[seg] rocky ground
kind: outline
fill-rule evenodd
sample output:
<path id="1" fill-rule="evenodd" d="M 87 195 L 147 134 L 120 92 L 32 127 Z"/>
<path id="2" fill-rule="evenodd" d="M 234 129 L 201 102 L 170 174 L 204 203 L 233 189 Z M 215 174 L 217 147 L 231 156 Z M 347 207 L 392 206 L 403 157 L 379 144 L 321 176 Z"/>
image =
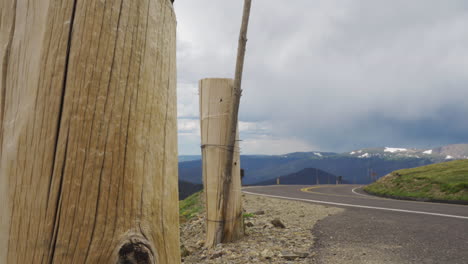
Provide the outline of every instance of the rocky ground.
<path id="1" fill-rule="evenodd" d="M 243 195 L 244 207 L 246 212 L 245 227 L 246 237 L 234 243 L 221 244 L 211 250 L 204 247 L 205 227 L 205 217 L 203 211 L 181 225 L 182 263 L 279 263 L 283 264 L 290 263 L 310 263 L 314 259 L 315 253 L 313 249 L 314 241 L 311 230 L 317 222 L 328 216 L 341 212 L 343 209 L 292 201 L 249 195 Z"/>

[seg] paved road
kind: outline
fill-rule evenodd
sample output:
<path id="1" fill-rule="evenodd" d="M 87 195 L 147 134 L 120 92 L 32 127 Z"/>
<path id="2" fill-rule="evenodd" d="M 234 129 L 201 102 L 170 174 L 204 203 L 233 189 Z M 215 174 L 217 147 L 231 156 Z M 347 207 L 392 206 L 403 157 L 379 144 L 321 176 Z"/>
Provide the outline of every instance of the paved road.
<path id="1" fill-rule="evenodd" d="M 346 209 L 340 214 L 329 216 L 317 224 L 312 231 L 316 240 L 315 250 L 318 254 L 315 263 L 464 263 L 468 263 L 468 206 L 395 200 L 375 197 L 366 194 L 356 185 L 321 185 L 313 187 L 284 185 L 280 186 L 251 187 L 244 189 L 244 192 L 298 200 Z"/>

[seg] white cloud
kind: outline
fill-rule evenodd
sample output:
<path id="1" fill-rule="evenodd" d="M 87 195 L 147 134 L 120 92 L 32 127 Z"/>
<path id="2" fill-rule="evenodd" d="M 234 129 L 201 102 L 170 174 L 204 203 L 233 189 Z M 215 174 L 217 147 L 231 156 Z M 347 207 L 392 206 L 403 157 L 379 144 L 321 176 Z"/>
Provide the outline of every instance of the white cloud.
<path id="1" fill-rule="evenodd" d="M 311 151 L 316 149 L 308 143 L 303 141 L 299 139 L 291 138 L 276 138 L 266 135 L 262 135 L 264 136 L 259 136 L 242 140 L 240 144 L 242 154 L 258 154 L 273 155 L 284 154 L 294 152 Z"/>
<path id="2" fill-rule="evenodd" d="M 468 35 L 465 30 L 468 23 L 468 2 L 464 0 L 441 1 L 437 0 L 316 0 L 297 0 L 288 2 L 277 0 L 257 0 L 253 2 L 247 49 L 240 114 L 240 120 L 258 126 L 265 123 L 267 127 L 246 129 L 284 142 L 292 138 L 306 145 L 329 151 L 343 151 L 367 146 L 398 145 L 407 147 L 434 146 L 444 143 L 468 141 L 468 124 L 464 121 L 468 112 L 468 88 Z M 178 85 L 179 117 L 198 118 L 197 80 L 208 77 L 233 77 L 242 6 L 242 1 L 177 0 L 175 4 L 178 21 Z M 267 144 L 256 143 L 249 150 L 264 153 L 271 149 Z"/>
<path id="3" fill-rule="evenodd" d="M 198 119 L 178 119 L 178 129 L 179 133 L 184 134 L 191 134 L 200 136 L 200 124 Z"/>
<path id="4" fill-rule="evenodd" d="M 178 118 L 198 118 L 199 116 L 198 90 L 197 84 L 189 83 L 180 83 L 179 81 L 177 90 L 178 102 Z"/>
<path id="5" fill-rule="evenodd" d="M 246 134 L 267 134 L 271 133 L 272 128 L 271 124 L 270 124 L 266 122 L 248 122 L 240 121 L 239 124 L 239 130 L 241 134 L 241 135 Z"/>

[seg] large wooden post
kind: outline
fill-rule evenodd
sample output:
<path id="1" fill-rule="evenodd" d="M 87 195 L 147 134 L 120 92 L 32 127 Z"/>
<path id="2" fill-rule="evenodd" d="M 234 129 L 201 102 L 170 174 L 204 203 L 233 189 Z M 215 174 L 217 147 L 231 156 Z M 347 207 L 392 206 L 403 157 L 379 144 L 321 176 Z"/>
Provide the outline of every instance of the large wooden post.
<path id="1" fill-rule="evenodd" d="M 232 111 L 233 97 L 233 79 L 202 79 L 199 84 L 200 90 L 200 110 L 202 151 L 203 159 L 203 176 L 206 204 L 207 221 L 206 238 L 206 246 L 211 247 L 221 242 L 230 242 L 238 239 L 242 237 L 244 233 L 243 224 L 243 216 L 241 198 L 240 156 L 238 142 L 236 141 L 231 175 L 232 179 L 229 182 L 228 191 L 224 191 L 224 185 L 227 179 L 224 178 L 226 151 L 233 151 L 228 145 L 228 138 L 230 131 L 230 111 Z"/>
<path id="2" fill-rule="evenodd" d="M 49 0 L 1 0 L 0 6 L 0 263 L 166 263 L 180 263 L 178 220 L 176 98 L 176 22 L 171 0 L 71 0 L 67 1 Z"/>

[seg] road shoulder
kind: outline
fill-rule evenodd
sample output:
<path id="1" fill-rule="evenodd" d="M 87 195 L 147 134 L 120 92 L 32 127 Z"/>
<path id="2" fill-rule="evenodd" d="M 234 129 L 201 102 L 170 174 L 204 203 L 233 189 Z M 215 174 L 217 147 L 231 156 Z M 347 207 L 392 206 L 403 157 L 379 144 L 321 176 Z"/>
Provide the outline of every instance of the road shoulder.
<path id="1" fill-rule="evenodd" d="M 213 249 L 207 249 L 203 247 L 205 217 L 203 212 L 181 225 L 181 241 L 185 255 L 182 263 L 278 263 L 311 263 L 317 254 L 314 250 L 314 240 L 311 231 L 316 223 L 328 217 L 344 211 L 344 209 L 294 201 L 244 194 L 243 198 L 246 220 L 245 219 L 246 236 L 239 241 L 233 243 L 221 244 Z M 284 224 L 285 228 L 276 227 L 270 222 L 277 218 Z"/>

